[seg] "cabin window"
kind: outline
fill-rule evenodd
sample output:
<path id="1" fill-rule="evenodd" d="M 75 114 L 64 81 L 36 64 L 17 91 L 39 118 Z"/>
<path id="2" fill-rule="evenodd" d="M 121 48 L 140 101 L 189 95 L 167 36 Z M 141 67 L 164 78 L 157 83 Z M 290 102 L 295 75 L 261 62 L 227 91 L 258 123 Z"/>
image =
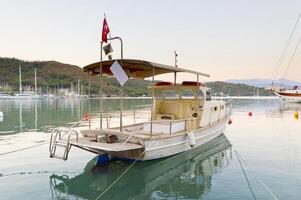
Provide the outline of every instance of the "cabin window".
<path id="1" fill-rule="evenodd" d="M 191 90 L 182 90 L 182 98 L 185 99 L 193 99 L 194 98 L 193 91 Z"/>
<path id="2" fill-rule="evenodd" d="M 174 99 L 178 98 L 178 95 L 176 90 L 166 90 L 165 93 L 165 98 L 170 99 Z"/>
<path id="3" fill-rule="evenodd" d="M 155 94 L 156 98 L 158 98 L 159 99 L 164 97 L 163 94 L 164 93 L 160 90 L 156 90 Z"/>
<path id="4" fill-rule="evenodd" d="M 198 93 L 198 98 L 203 99 L 204 98 L 204 94 L 202 90 L 199 90 Z"/>
<path id="5" fill-rule="evenodd" d="M 211 93 L 208 89 L 208 91 L 206 91 L 206 100 L 211 100 Z"/>

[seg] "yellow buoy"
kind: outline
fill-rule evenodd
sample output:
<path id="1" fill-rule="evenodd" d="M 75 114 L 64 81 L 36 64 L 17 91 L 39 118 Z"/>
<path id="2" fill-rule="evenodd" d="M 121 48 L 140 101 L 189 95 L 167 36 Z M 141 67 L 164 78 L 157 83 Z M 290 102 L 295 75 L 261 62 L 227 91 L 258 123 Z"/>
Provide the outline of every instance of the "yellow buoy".
<path id="1" fill-rule="evenodd" d="M 299 119 L 299 114 L 296 110 L 296 112 L 294 112 L 294 117 L 296 120 Z"/>

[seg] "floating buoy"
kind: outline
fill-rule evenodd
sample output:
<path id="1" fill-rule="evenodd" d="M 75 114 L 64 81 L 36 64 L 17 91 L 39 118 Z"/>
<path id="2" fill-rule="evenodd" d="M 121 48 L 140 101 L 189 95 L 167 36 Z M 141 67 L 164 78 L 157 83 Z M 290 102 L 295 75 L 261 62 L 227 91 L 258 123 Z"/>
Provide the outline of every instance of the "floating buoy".
<path id="1" fill-rule="evenodd" d="M 89 115 L 86 111 L 86 113 L 84 113 L 84 120 L 87 121 L 88 121 L 89 117 Z"/>
<path id="2" fill-rule="evenodd" d="M 248 112 L 248 116 L 252 117 L 251 116 L 254 114 L 252 112 Z"/>
<path id="3" fill-rule="evenodd" d="M 232 123 L 232 121 L 229 117 L 228 124 L 231 125 Z"/>
<path id="4" fill-rule="evenodd" d="M 294 117 L 296 120 L 299 119 L 299 114 L 296 110 L 296 112 L 294 112 Z"/>

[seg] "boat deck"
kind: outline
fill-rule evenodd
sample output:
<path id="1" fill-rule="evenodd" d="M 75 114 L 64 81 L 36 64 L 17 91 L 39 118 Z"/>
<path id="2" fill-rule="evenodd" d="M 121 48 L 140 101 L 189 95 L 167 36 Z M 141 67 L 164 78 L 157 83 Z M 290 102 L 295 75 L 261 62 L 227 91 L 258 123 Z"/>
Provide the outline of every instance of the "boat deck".
<path id="1" fill-rule="evenodd" d="M 90 140 L 87 138 L 78 138 L 78 140 L 74 139 L 70 139 L 69 144 L 73 145 L 74 146 L 78 146 L 84 148 L 94 149 L 99 150 L 110 152 L 115 152 L 132 150 L 141 149 L 143 148 L 142 145 L 137 144 L 120 142 L 112 143 L 94 142 Z M 66 140 L 61 140 L 58 142 L 62 143 L 66 143 Z"/>

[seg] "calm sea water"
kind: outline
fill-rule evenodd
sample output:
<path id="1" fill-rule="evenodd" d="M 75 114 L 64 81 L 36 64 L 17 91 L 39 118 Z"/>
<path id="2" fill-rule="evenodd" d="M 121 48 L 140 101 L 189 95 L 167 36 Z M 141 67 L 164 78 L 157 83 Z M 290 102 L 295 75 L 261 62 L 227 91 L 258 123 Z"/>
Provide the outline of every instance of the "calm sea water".
<path id="1" fill-rule="evenodd" d="M 54 127 L 68 126 L 81 118 L 85 112 L 97 113 L 99 106 L 99 100 L 81 100 L 55 99 L 49 101 L 45 100 L 35 101 L 0 101 L 0 111 L 4 111 L 4 117 L 0 119 L 0 199 L 124 199 L 251 199 L 276 199 L 299 200 L 301 195 L 301 119 L 294 119 L 294 112 L 301 111 L 301 104 L 281 103 L 277 100 L 237 100 L 233 102 L 232 124 L 228 126 L 224 135 L 197 149 L 165 159 L 145 162 L 137 162 L 116 183 L 112 184 L 132 163 L 121 161 L 115 161 L 104 167 L 100 168 L 94 167 L 95 155 L 75 148 L 71 149 L 69 159 L 65 161 L 49 158 L 48 145 L 42 143 L 49 138 L 49 133 Z M 136 105 L 150 104 L 150 100 L 127 100 L 125 104 L 126 114 Z M 119 106 L 118 100 L 106 100 L 104 104 L 105 111 L 115 113 Z M 6 154 L 13 149 L 18 149 L 39 143 L 43 144 L 33 148 Z M 253 116 L 248 116 L 248 112 L 252 112 Z"/>

